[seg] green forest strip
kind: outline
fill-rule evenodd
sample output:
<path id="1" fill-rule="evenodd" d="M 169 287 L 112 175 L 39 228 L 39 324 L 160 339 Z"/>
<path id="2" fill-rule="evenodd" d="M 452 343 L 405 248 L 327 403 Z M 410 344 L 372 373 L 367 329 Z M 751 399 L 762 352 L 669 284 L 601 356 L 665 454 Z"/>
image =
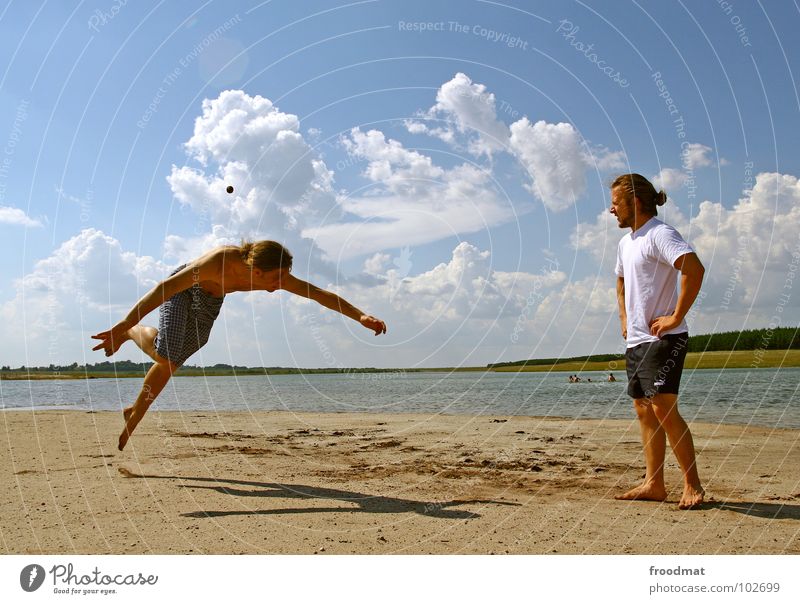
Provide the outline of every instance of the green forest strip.
<path id="1" fill-rule="evenodd" d="M 693 353 L 736 351 L 749 351 L 753 352 L 780 351 L 800 349 L 800 331 L 796 328 L 775 328 L 771 329 L 746 330 L 735 332 L 728 332 L 690 336 L 686 352 Z M 488 364 L 489 369 L 496 369 L 504 367 L 535 366 L 540 365 L 549 367 L 569 363 L 601 363 L 624 359 L 623 354 L 602 354 L 565 358 L 532 359 Z"/>
<path id="2" fill-rule="evenodd" d="M 684 369 L 732 369 L 747 368 L 752 369 L 786 367 L 800 367 L 800 350 L 757 350 L 753 351 L 713 351 L 701 353 L 687 353 Z M 546 372 L 555 371 L 576 373 L 592 371 L 614 372 L 616 371 L 625 372 L 625 362 L 623 358 L 604 361 L 570 361 L 554 363 L 547 365 L 508 365 L 492 368 L 496 372 Z"/>

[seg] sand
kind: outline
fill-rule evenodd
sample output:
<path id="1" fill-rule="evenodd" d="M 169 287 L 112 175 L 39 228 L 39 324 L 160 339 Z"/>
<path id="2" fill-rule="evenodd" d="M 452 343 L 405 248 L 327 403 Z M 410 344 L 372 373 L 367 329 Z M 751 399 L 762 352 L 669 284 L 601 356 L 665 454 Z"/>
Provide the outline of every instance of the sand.
<path id="1" fill-rule="evenodd" d="M 681 493 L 680 472 L 671 456 L 665 473 L 670 493 L 667 502 L 621 502 L 612 496 L 639 483 L 645 471 L 636 421 L 448 415 L 150 412 L 122 454 L 115 448 L 122 421 L 119 413 L 66 411 L 8 411 L 0 414 L 0 546 L 8 554 L 256 554 L 279 553 L 316 554 L 648 554 L 800 554 L 800 431 L 713 424 L 692 424 L 700 471 L 710 502 L 698 511 L 681 511 L 676 507 Z"/>

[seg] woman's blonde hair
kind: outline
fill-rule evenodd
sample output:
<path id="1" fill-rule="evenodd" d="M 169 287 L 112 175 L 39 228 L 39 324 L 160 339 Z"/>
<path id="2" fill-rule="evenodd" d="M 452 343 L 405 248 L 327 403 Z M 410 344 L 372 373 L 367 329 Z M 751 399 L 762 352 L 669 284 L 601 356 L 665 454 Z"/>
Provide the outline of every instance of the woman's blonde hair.
<path id="1" fill-rule="evenodd" d="M 611 185 L 611 189 L 619 187 L 626 192 L 626 201 L 632 202 L 634 197 L 638 198 L 642 204 L 642 209 L 649 215 L 658 216 L 657 207 L 665 204 L 667 200 L 667 195 L 663 190 L 656 192 L 655 188 L 649 180 L 640 174 L 632 173 L 618 176 Z"/>
<path id="2" fill-rule="evenodd" d="M 282 245 L 274 241 L 266 240 L 254 242 L 243 240 L 239 248 L 241 257 L 245 263 L 253 268 L 257 268 L 263 271 L 267 271 L 279 269 L 291 269 L 293 257 L 291 253 Z"/>

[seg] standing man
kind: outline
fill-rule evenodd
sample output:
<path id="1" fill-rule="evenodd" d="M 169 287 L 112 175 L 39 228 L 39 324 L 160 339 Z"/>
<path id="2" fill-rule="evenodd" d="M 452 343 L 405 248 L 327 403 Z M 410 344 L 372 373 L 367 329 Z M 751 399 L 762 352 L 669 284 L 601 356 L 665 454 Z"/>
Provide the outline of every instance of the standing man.
<path id="1" fill-rule="evenodd" d="M 627 341 L 626 360 L 629 394 L 633 399 L 640 426 L 646 464 L 646 476 L 641 485 L 614 498 L 664 501 L 667 495 L 663 472 L 667 438 L 683 472 L 684 486 L 679 509 L 697 508 L 703 501 L 704 492 L 698 475 L 693 440 L 687 424 L 678 412 L 677 398 L 688 339 L 685 317 L 699 292 L 705 270 L 693 249 L 674 228 L 657 219 L 657 208 L 667 201 L 664 191 L 657 192 L 649 181 L 639 174 L 625 174 L 616 178 L 611 186 L 611 213 L 616 216 L 620 228 L 632 229 L 619 242 L 616 269 L 618 303 L 623 337 Z M 676 286 L 680 274 L 680 291 Z"/>

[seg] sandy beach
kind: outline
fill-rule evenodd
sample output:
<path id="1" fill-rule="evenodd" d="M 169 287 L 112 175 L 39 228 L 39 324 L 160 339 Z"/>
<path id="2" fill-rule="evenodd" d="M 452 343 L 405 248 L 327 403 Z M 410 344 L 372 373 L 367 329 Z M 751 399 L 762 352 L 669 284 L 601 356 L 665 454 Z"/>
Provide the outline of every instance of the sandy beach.
<path id="1" fill-rule="evenodd" d="M 800 554 L 800 431 L 713 424 L 691 424 L 709 502 L 700 511 L 679 511 L 680 475 L 674 459 L 668 454 L 667 483 L 672 489 L 667 502 L 620 502 L 612 496 L 639 483 L 644 470 L 637 421 L 549 419 L 528 417 L 372 414 L 150 412 L 122 454 L 115 448 L 122 421 L 119 413 L 69 411 L 4 411 L 0 436 L 0 535 L 5 554 L 239 554 L 447 554 L 451 553 L 502 554 Z"/>

